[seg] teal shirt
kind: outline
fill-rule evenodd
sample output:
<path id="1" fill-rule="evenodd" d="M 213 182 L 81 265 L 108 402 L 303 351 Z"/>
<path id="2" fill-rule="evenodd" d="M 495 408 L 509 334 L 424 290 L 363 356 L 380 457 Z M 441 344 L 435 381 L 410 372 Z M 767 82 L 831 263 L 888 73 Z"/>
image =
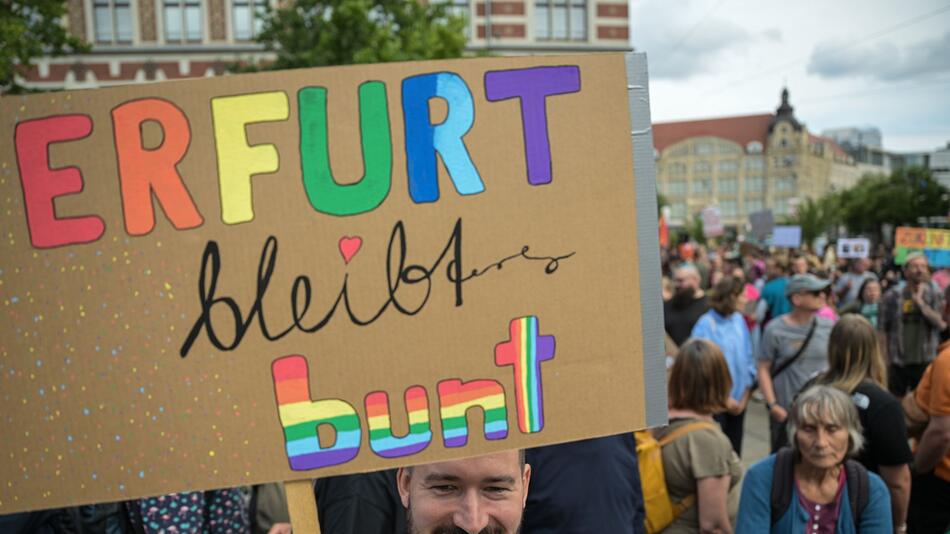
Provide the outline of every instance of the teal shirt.
<path id="1" fill-rule="evenodd" d="M 757 534 L 769 532 L 773 534 L 802 534 L 808 523 L 808 512 L 800 506 L 797 489 L 793 487 L 789 508 L 775 524 L 771 525 L 771 490 L 773 470 L 776 456 L 773 454 L 753 465 L 746 474 L 743 484 L 735 533 L 740 534 Z M 869 501 L 861 516 L 861 524 L 855 527 L 849 499 L 847 486 L 843 489 L 836 527 L 836 534 L 893 534 L 890 497 L 888 490 L 881 478 L 869 471 Z"/>

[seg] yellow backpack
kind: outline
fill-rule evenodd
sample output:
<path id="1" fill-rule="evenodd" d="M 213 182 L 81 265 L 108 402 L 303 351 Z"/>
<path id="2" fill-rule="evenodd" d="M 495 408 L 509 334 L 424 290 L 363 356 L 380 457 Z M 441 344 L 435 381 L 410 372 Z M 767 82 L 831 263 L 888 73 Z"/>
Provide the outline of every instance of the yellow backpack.
<path id="1" fill-rule="evenodd" d="M 719 427 L 715 424 L 703 421 L 696 421 L 682 426 L 668 433 L 658 441 L 649 430 L 635 432 L 636 446 L 646 517 L 645 525 L 648 534 L 655 534 L 668 527 L 672 522 L 695 502 L 696 495 L 690 495 L 675 504 L 671 501 L 668 493 L 662 458 L 662 447 L 695 430 L 707 428 L 712 429 Z"/>

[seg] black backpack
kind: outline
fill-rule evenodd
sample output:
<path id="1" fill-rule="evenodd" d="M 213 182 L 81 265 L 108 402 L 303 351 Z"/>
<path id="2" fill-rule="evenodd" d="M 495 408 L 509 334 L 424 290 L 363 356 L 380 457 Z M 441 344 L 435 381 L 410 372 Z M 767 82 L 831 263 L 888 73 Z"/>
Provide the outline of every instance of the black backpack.
<path id="1" fill-rule="evenodd" d="M 794 453 L 791 448 L 785 447 L 777 452 L 774 466 L 770 500 L 771 506 L 771 524 L 775 525 L 786 512 L 791 504 L 792 490 L 794 486 Z M 848 458 L 845 462 L 846 481 L 848 490 L 849 503 L 856 529 L 861 524 L 861 517 L 869 501 L 869 477 L 867 469 L 861 463 Z"/>

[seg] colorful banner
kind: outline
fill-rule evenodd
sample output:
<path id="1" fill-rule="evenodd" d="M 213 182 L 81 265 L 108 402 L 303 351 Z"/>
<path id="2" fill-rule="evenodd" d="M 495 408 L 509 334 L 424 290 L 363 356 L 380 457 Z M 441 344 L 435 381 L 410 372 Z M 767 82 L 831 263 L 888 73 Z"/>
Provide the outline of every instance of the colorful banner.
<path id="1" fill-rule="evenodd" d="M 0 339 L 0 412 L 5 428 L 0 445 L 0 513 L 373 470 L 625 432 L 645 426 L 642 338 L 641 320 L 635 194 L 624 55 L 605 55 L 499 58 L 310 69 L 0 99 L 0 124 L 8 139 L 0 153 L 2 335 Z"/>
<path id="2" fill-rule="evenodd" d="M 902 265 L 910 252 L 921 252 L 926 255 L 931 267 L 950 267 L 950 230 L 942 229 L 905 227 L 898 227 L 895 231 L 895 262 Z"/>

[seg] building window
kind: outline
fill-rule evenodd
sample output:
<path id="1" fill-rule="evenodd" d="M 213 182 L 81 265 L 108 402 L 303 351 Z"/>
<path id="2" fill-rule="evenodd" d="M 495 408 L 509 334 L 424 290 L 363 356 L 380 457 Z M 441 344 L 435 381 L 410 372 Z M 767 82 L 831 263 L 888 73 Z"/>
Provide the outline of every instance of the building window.
<path id="1" fill-rule="evenodd" d="M 694 151 L 696 155 L 709 155 L 714 153 L 714 147 L 712 143 L 705 142 L 695 143 Z"/>
<path id="2" fill-rule="evenodd" d="M 238 41 L 249 41 L 259 34 L 263 25 L 263 16 L 265 15 L 267 6 L 267 0 L 233 0 L 232 9 L 233 38 Z"/>
<path id="3" fill-rule="evenodd" d="M 760 199 L 745 199 L 744 204 L 745 214 L 751 214 L 763 210 L 763 201 Z"/>
<path id="4" fill-rule="evenodd" d="M 692 189 L 694 193 L 699 194 L 712 194 L 712 182 L 710 178 L 706 177 L 704 178 L 698 178 L 693 180 L 692 185 Z"/>
<path id="5" fill-rule="evenodd" d="M 712 167 L 709 161 L 701 160 L 695 162 L 693 168 L 694 172 L 699 173 L 708 173 L 712 171 Z"/>
<path id="6" fill-rule="evenodd" d="M 687 192 L 687 185 L 686 181 L 682 180 L 672 180 L 668 182 L 667 181 L 665 189 L 667 194 L 672 195 L 685 195 Z"/>
<path id="7" fill-rule="evenodd" d="M 132 29 L 130 5 L 129 0 L 95 0 L 93 5 L 95 38 L 96 42 L 105 44 L 132 43 Z"/>
<path id="8" fill-rule="evenodd" d="M 721 154 L 737 154 L 741 153 L 741 147 L 735 144 L 727 142 L 720 142 L 719 145 L 719 150 Z"/>
<path id="9" fill-rule="evenodd" d="M 717 189 L 718 193 L 723 194 L 735 194 L 738 189 L 738 182 L 737 178 L 720 178 L 718 181 L 718 185 Z"/>
<path id="10" fill-rule="evenodd" d="M 736 200 L 724 200 L 719 202 L 720 214 L 724 217 L 735 217 L 737 214 L 737 204 Z"/>
<path id="11" fill-rule="evenodd" d="M 749 154 L 761 154 L 763 151 L 763 146 L 761 142 L 757 141 L 751 141 L 746 145 L 746 149 Z"/>
<path id="12" fill-rule="evenodd" d="M 535 2 L 535 32 L 538 40 L 558 40 L 583 41 L 587 39 L 587 0 L 546 0 Z"/>
<path id="13" fill-rule="evenodd" d="M 747 176 L 744 181 L 745 189 L 746 192 L 760 192 L 764 190 L 764 176 Z"/>
<path id="14" fill-rule="evenodd" d="M 738 171 L 738 162 L 735 160 L 721 160 L 718 164 L 719 173 L 724 173 L 733 174 Z"/>
<path id="15" fill-rule="evenodd" d="M 748 171 L 763 171 L 765 168 L 765 162 L 763 158 L 757 157 L 752 158 L 745 158 L 745 169 Z"/>
<path id="16" fill-rule="evenodd" d="M 201 42 L 203 36 L 201 7 L 200 0 L 164 0 L 164 25 L 166 42 L 172 43 L 193 42 Z"/>
<path id="17" fill-rule="evenodd" d="M 790 178 L 779 178 L 776 182 L 776 192 L 785 193 L 793 192 L 795 188 L 795 183 L 794 179 Z"/>
<path id="18" fill-rule="evenodd" d="M 668 171 L 669 175 L 686 175 L 686 165 L 683 163 L 671 163 L 668 167 Z"/>

